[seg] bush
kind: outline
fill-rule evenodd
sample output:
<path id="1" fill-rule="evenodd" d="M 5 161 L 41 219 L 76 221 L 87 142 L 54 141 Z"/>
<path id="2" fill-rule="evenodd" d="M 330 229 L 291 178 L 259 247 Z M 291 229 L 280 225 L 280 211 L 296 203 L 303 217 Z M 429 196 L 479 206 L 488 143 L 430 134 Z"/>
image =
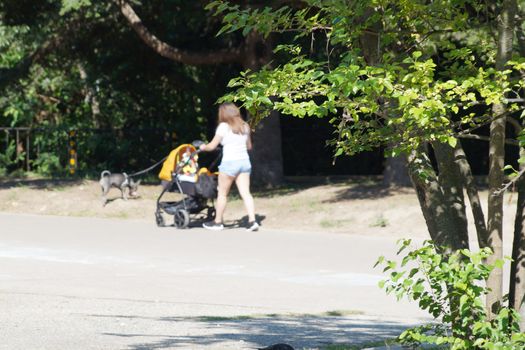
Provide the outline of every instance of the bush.
<path id="1" fill-rule="evenodd" d="M 487 247 L 475 253 L 465 249 L 456 252 L 447 257 L 440 255 L 432 241 L 425 241 L 421 248 L 410 251 L 404 256 L 398 270 L 396 262 L 380 257 L 376 265 L 384 266 L 383 272 L 389 271 L 391 278 L 380 282 L 380 287 L 385 289 L 387 293 L 395 293 L 398 300 L 404 297 L 418 302 L 420 308 L 428 312 L 441 323 L 417 327 L 407 330 L 400 335 L 398 340 L 403 344 L 409 345 L 432 344 L 456 350 L 465 349 L 525 349 L 525 335 L 519 332 L 519 316 L 515 310 L 503 306 L 494 318 L 490 319 L 484 304 L 483 298 L 487 293 L 486 281 L 492 269 L 503 267 L 503 261 L 498 261 L 495 266 L 484 265 L 484 260 L 493 253 Z M 398 255 L 411 246 L 411 240 L 401 240 Z"/>
<path id="2" fill-rule="evenodd" d="M 16 145 L 14 141 L 11 141 L 7 147 L 4 153 L 0 153 L 0 176 L 4 176 L 8 175 L 19 162 L 23 160 L 25 156 L 25 152 L 22 152 L 17 155 L 16 152 Z"/>
<path id="3" fill-rule="evenodd" d="M 37 159 L 33 163 L 36 172 L 41 175 L 52 176 L 60 173 L 64 173 L 64 167 L 61 166 L 59 157 L 51 153 L 41 153 Z"/>

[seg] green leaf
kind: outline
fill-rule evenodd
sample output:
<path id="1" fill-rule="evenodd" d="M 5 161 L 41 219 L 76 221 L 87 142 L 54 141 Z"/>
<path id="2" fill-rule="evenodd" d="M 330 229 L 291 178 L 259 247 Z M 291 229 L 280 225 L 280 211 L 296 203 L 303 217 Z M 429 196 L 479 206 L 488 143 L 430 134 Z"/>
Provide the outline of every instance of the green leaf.
<path id="1" fill-rule="evenodd" d="M 260 99 L 262 103 L 267 104 L 265 105 L 269 105 L 271 106 L 273 104 L 271 100 L 266 96 L 262 96 Z"/>
<path id="2" fill-rule="evenodd" d="M 92 1 L 88 0 L 62 0 L 62 5 L 59 13 L 60 15 L 64 15 L 68 13 L 69 12 L 78 10 L 82 7 L 90 6 Z"/>
<path id="3" fill-rule="evenodd" d="M 502 269 L 504 265 L 504 260 L 500 259 L 498 259 L 494 262 L 494 266 L 499 269 Z"/>
<path id="4" fill-rule="evenodd" d="M 216 35 L 217 37 L 223 34 L 232 30 L 232 25 L 229 23 L 227 23 L 218 31 Z"/>

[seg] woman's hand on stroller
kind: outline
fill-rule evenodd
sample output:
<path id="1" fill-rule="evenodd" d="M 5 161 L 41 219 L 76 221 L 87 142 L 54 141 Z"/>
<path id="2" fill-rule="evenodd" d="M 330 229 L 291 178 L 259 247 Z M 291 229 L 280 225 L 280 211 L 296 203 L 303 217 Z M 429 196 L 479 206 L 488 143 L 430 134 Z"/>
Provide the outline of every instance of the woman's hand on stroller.
<path id="1" fill-rule="evenodd" d="M 198 151 L 205 151 L 209 152 L 213 151 L 219 146 L 221 141 L 222 141 L 222 136 L 216 134 L 212 140 L 208 143 L 204 143 L 197 146 L 194 146 L 200 150 Z"/>
<path id="2" fill-rule="evenodd" d="M 201 140 L 195 140 L 192 142 L 192 146 L 196 148 L 198 150 L 199 150 L 201 146 L 206 144 L 207 143 Z"/>

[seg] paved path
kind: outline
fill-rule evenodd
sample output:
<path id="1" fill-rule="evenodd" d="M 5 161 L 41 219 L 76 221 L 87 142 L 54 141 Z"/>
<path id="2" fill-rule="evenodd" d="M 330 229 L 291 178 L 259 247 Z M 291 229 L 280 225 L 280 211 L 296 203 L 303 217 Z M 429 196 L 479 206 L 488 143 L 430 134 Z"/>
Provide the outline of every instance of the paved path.
<path id="1" fill-rule="evenodd" d="M 156 228 L 152 222 L 0 214 L 0 349 L 247 349 L 279 342 L 287 342 L 298 348 L 317 348 L 327 343 L 362 343 L 395 336 L 406 327 L 420 322 L 426 315 L 409 303 L 397 303 L 376 286 L 382 275 L 371 267 L 379 255 L 393 256 L 395 241 L 390 239 L 323 233 L 286 232 L 263 229 L 255 234 L 240 229 L 215 232 L 196 229 L 179 231 L 173 228 Z M 321 315 L 328 311 L 337 311 L 345 316 Z"/>

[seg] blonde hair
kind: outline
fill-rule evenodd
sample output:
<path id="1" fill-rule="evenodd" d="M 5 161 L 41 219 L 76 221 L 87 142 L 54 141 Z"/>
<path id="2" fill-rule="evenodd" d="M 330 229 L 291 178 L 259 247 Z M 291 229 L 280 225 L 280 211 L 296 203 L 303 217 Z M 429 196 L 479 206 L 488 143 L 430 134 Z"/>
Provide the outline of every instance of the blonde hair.
<path id="1" fill-rule="evenodd" d="M 235 134 L 244 134 L 248 133 L 249 128 L 246 122 L 242 119 L 239 108 L 235 104 L 231 103 L 224 103 L 219 106 L 218 119 L 219 123 L 223 122 L 227 123 Z"/>

